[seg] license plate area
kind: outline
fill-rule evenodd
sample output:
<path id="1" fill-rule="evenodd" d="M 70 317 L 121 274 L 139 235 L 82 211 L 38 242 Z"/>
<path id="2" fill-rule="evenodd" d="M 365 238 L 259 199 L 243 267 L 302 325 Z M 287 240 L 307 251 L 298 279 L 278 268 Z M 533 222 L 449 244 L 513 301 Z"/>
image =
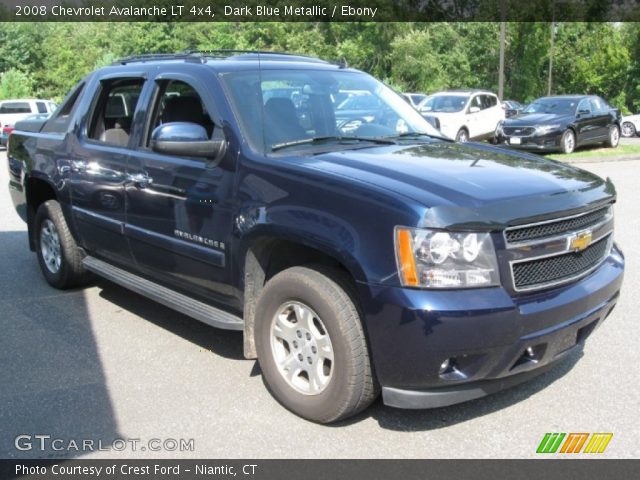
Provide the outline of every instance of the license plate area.
<path id="1" fill-rule="evenodd" d="M 513 145 L 519 145 L 523 142 L 522 141 L 520 137 L 512 137 L 509 139 L 509 143 Z"/>

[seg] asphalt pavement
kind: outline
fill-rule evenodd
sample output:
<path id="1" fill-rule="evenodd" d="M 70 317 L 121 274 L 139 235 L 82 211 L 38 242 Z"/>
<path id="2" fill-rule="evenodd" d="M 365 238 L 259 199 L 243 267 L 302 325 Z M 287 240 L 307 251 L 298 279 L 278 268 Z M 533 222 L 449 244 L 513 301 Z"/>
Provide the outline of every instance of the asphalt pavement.
<path id="1" fill-rule="evenodd" d="M 355 418 L 337 425 L 321 426 L 302 420 L 281 407 L 265 389 L 256 361 L 243 360 L 241 333 L 213 329 L 101 279 L 85 289 L 62 292 L 49 287 L 39 272 L 35 255 L 28 250 L 25 224 L 15 214 L 7 191 L 6 155 L 0 152 L 0 417 L 0 457 L 164 458 L 535 458 L 535 450 L 546 432 L 612 432 L 614 436 L 602 458 L 640 457 L 638 366 L 640 362 L 640 296 L 640 257 L 635 250 L 640 243 L 640 161 L 589 163 L 584 168 L 613 179 L 620 195 L 616 210 L 616 239 L 627 256 L 627 274 L 618 308 L 589 339 L 582 355 L 578 353 L 539 378 L 507 391 L 460 405 L 428 411 L 405 411 L 385 407 L 379 402 Z"/>

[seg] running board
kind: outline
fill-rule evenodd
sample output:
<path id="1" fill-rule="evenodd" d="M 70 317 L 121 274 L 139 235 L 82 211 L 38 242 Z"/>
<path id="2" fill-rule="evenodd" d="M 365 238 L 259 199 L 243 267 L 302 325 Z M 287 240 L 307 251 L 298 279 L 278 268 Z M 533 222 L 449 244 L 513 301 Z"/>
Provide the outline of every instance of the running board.
<path id="1" fill-rule="evenodd" d="M 231 330 L 243 330 L 244 326 L 243 319 L 237 316 L 199 301 L 124 270 L 91 256 L 86 256 L 82 262 L 86 269 L 115 283 L 177 311 L 216 328 Z"/>

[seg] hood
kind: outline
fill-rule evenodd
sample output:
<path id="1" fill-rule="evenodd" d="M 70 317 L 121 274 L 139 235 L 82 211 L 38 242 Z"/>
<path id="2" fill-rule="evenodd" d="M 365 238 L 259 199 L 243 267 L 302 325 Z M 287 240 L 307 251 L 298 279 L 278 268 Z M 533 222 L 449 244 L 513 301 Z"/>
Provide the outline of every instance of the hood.
<path id="1" fill-rule="evenodd" d="M 514 152 L 483 144 L 464 144 L 439 141 L 425 144 L 405 146 L 397 145 L 327 153 L 305 158 L 302 162 L 306 167 L 374 185 L 412 199 L 427 207 L 424 226 L 493 229 L 502 228 L 507 225 L 528 222 L 570 211 L 580 211 L 605 202 L 612 201 L 615 196 L 613 185 L 590 173 L 568 165 L 533 155 Z"/>
<path id="2" fill-rule="evenodd" d="M 556 114 L 534 113 L 521 113 L 504 121 L 504 126 L 530 126 L 552 124 L 556 123 L 565 124 L 569 123 L 574 120 L 574 116 L 570 114 Z"/>

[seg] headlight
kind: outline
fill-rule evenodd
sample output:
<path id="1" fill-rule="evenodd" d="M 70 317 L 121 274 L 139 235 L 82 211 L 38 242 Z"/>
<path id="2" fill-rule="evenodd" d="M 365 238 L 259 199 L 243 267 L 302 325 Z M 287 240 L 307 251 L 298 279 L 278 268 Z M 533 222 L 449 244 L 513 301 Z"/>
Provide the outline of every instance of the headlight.
<path id="1" fill-rule="evenodd" d="M 399 276 L 403 286 L 433 288 L 464 288 L 483 287 L 499 285 L 499 276 L 496 256 L 490 233 L 457 233 L 426 229 L 418 229 L 402 227 L 395 227 L 395 247 Z"/>
<path id="2" fill-rule="evenodd" d="M 536 134 L 539 135 L 543 135 L 558 129 L 562 126 L 559 124 L 554 124 L 552 125 L 540 125 L 535 127 Z"/>

